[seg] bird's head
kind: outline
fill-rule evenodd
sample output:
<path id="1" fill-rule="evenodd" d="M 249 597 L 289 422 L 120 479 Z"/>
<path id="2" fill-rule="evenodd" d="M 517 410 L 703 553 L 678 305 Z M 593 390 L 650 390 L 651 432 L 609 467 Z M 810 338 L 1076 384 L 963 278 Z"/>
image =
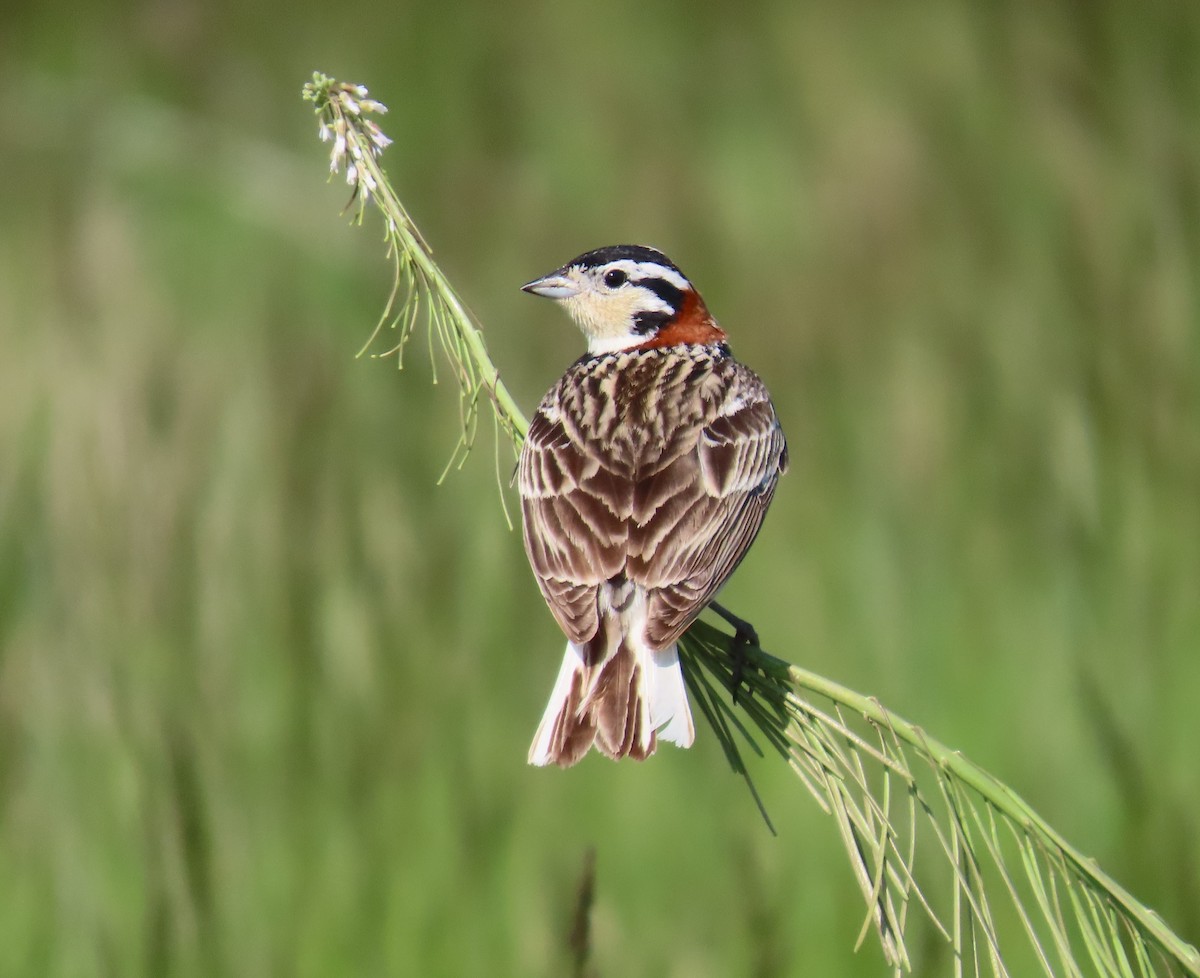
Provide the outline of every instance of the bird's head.
<path id="1" fill-rule="evenodd" d="M 723 342 L 726 336 L 708 311 L 702 299 L 676 265 L 656 249 L 638 245 L 616 245 L 587 252 L 553 272 L 522 286 L 523 290 L 561 303 L 588 339 L 589 350 L 592 354 L 693 343 L 712 344 Z"/>

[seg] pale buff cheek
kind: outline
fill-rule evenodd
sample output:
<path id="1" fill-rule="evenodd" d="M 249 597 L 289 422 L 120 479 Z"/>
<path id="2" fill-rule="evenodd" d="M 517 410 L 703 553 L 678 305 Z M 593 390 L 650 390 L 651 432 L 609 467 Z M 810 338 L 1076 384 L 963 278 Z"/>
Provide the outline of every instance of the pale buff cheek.
<path id="1" fill-rule="evenodd" d="M 626 336 L 632 334 L 635 310 L 640 296 L 631 292 L 622 292 L 611 294 L 600 294 L 589 291 L 564 301 L 568 313 L 589 339 L 606 339 Z"/>

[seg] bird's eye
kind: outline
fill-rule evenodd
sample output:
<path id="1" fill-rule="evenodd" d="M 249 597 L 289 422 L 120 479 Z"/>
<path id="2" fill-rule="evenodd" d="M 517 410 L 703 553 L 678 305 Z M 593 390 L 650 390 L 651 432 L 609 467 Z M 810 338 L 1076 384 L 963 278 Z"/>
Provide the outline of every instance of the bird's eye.
<path id="1" fill-rule="evenodd" d="M 628 279 L 628 275 L 624 271 L 617 269 L 612 269 L 607 272 L 604 277 L 604 281 L 607 286 L 611 288 L 616 288 L 624 284 Z"/>

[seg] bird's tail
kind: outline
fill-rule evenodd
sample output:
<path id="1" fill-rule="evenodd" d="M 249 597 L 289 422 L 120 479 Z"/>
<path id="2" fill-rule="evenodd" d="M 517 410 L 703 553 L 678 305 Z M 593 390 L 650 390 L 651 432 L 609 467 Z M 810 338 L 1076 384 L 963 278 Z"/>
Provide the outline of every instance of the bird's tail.
<path id="1" fill-rule="evenodd" d="M 549 702 L 530 749 L 529 763 L 540 766 L 552 763 L 565 767 L 575 764 L 593 744 L 614 761 L 627 756 L 642 760 L 654 753 L 658 738 L 688 748 L 694 740 L 694 729 L 676 644 L 657 652 L 631 636 L 616 634 L 610 640 L 604 627 L 586 646 L 569 643 Z"/>

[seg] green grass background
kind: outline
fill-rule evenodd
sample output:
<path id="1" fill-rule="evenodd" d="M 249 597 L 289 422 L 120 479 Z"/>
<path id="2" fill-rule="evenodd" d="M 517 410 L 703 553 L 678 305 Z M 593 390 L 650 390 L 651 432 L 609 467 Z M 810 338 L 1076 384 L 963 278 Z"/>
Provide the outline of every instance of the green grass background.
<path id="1" fill-rule="evenodd" d="M 509 386 L 528 409 L 582 347 L 561 313 L 516 287 L 587 248 L 628 240 L 659 245 L 683 266 L 774 394 L 794 458 L 762 537 L 724 595 L 777 653 L 867 692 L 987 766 L 1192 942 L 1200 939 L 1200 9 L 1189 2 L 839 3 L 239 3 L 165 0 L 87 5 L 53 0 L 0 13 L 0 954 L 0 976 L 563 975 L 567 931 L 585 848 L 598 851 L 593 961 L 600 976 L 885 975 L 874 940 L 851 953 L 864 912 L 833 827 L 778 762 L 754 770 L 781 834 L 772 839 L 710 736 L 639 766 L 592 758 L 569 772 L 529 770 L 523 760 L 564 644 L 503 521 L 487 444 L 438 489 L 458 424 L 450 387 L 429 385 L 422 339 L 401 375 L 389 361 L 355 360 L 389 289 L 378 226 L 348 228 L 300 87 L 314 68 L 366 84 L 389 105 L 387 167 L 443 266 L 481 321 Z M 933 939 L 913 942 L 917 975 L 950 974 L 948 950 Z"/>

